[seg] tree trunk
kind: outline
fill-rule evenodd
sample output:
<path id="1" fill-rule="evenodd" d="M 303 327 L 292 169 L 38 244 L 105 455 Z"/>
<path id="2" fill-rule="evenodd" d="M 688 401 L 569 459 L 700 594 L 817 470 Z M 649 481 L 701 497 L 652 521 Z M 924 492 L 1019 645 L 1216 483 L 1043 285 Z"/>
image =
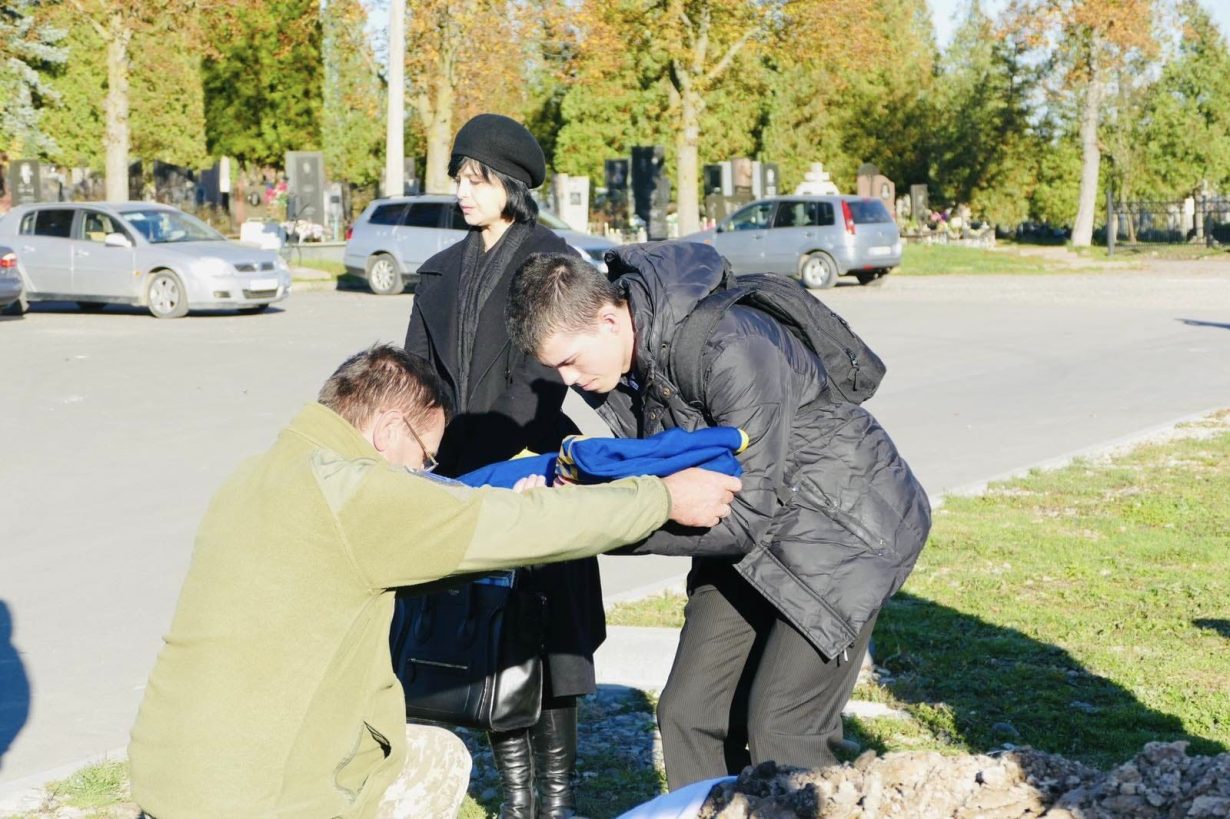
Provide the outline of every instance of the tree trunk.
<path id="1" fill-rule="evenodd" d="M 129 181 L 129 154 L 130 142 L 129 119 L 129 48 L 131 33 L 120 14 L 115 12 L 110 19 L 106 41 L 107 49 L 108 90 L 105 102 L 105 128 L 104 139 L 105 161 L 105 196 L 107 201 L 120 202 L 130 200 Z"/>
<path id="2" fill-rule="evenodd" d="M 680 114 L 679 130 L 676 135 L 676 198 L 679 235 L 683 236 L 699 231 L 699 170 L 698 163 L 699 115 L 702 102 L 689 84 L 685 83 L 679 94 Z"/>
<path id="3" fill-rule="evenodd" d="M 1077 212 L 1072 235 L 1072 247 L 1087 247 L 1091 246 L 1094 216 L 1097 205 L 1097 194 L 1099 178 L 1100 154 L 1098 143 L 1098 125 L 1104 87 L 1100 73 L 1094 68 L 1086 90 L 1080 130 L 1082 146 L 1082 169 Z"/>
<path id="4" fill-rule="evenodd" d="M 404 19 L 405 15 L 405 0 L 390 0 L 388 33 L 389 45 L 389 72 L 386 132 L 385 196 L 402 195 L 405 189 L 404 181 L 405 167 L 404 159 L 405 45 Z"/>
<path id="5" fill-rule="evenodd" d="M 427 193 L 447 194 L 453 191 L 452 183 L 448 176 L 447 170 L 450 158 L 453 133 L 454 89 L 450 80 L 452 72 L 442 65 L 432 83 L 434 96 L 429 115 L 424 118 L 427 146 L 425 189 Z"/>

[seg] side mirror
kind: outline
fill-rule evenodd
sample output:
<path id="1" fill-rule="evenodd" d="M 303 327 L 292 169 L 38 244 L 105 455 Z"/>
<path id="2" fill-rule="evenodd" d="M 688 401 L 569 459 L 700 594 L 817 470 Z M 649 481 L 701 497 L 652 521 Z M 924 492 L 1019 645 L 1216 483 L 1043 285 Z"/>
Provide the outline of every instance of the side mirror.
<path id="1" fill-rule="evenodd" d="M 104 244 L 106 247 L 129 248 L 134 247 L 131 241 L 125 234 L 116 232 L 105 235 Z"/>

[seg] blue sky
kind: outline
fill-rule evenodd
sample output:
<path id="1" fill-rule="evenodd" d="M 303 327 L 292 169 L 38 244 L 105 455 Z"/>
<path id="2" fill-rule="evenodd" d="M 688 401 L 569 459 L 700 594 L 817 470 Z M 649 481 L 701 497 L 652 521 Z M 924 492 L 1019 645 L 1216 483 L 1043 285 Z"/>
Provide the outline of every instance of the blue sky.
<path id="1" fill-rule="evenodd" d="M 955 28 L 968 9 L 969 0 L 928 0 L 937 32 L 937 39 L 941 47 L 947 45 Z M 1211 12 L 1214 19 L 1224 34 L 1230 31 L 1230 0 L 1200 0 L 1203 6 Z M 990 14 L 996 14 L 1006 4 L 1001 0 L 983 0 L 983 6 Z"/>

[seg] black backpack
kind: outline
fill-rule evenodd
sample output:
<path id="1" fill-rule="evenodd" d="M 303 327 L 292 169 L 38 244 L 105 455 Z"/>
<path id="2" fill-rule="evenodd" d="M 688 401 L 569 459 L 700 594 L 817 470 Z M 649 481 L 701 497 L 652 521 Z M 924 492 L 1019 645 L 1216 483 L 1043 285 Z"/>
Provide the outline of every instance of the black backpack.
<path id="1" fill-rule="evenodd" d="M 833 392 L 847 401 L 860 404 L 873 396 L 886 371 L 885 364 L 852 330 L 845 320 L 827 307 L 795 280 L 772 274 L 751 274 L 735 277 L 726 262 L 720 283 L 702 299 L 678 327 L 671 343 L 669 366 L 671 377 L 685 401 L 698 407 L 703 401 L 707 368 L 702 360 L 704 347 L 724 313 L 736 304 L 754 308 L 772 317 L 821 358 Z"/>

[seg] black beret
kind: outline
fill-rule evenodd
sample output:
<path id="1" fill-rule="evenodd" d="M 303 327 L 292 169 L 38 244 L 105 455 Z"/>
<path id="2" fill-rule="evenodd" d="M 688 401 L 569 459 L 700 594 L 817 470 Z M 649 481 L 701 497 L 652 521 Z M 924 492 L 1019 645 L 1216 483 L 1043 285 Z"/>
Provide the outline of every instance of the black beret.
<path id="1" fill-rule="evenodd" d="M 468 121 L 457 133 L 452 150 L 454 162 L 459 157 L 467 157 L 478 161 L 492 169 L 525 183 L 529 188 L 536 188 L 544 182 L 546 170 L 544 153 L 534 137 L 524 126 L 510 118 L 495 114 L 479 114 Z"/>

